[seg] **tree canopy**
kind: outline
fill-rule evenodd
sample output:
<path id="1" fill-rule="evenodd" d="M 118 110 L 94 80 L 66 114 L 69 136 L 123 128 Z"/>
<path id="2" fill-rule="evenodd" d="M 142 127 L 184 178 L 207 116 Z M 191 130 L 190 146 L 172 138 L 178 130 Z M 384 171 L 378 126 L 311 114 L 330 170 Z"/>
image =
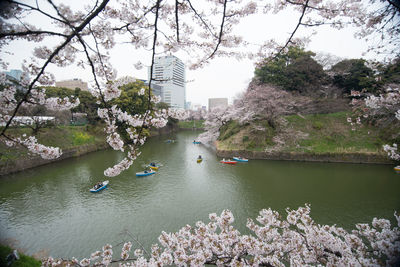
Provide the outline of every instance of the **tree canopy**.
<path id="1" fill-rule="evenodd" d="M 346 59 L 339 62 L 332 67 L 331 70 L 334 74 L 333 79 L 333 83 L 339 87 L 343 88 L 344 92 L 350 94 L 351 90 L 361 91 L 376 92 L 378 84 L 376 83 L 373 70 L 370 67 L 366 66 L 366 61 L 363 59 Z"/>
<path id="2" fill-rule="evenodd" d="M 296 91 L 302 93 L 311 92 L 320 86 L 325 81 L 326 75 L 321 65 L 317 61 L 312 58 L 316 54 L 301 47 L 292 46 L 288 48 L 287 53 L 282 53 L 276 56 L 264 59 L 255 70 L 255 77 L 262 83 L 267 83 L 280 86 L 284 89 L 290 91 Z"/>

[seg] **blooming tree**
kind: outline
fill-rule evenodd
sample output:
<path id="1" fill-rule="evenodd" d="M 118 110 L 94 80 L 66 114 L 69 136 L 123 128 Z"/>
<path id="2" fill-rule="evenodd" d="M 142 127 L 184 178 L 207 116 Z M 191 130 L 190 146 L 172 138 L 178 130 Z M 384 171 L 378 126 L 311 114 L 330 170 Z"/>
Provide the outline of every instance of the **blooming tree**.
<path id="1" fill-rule="evenodd" d="M 218 139 L 220 132 L 221 127 L 230 121 L 235 118 L 235 109 L 231 106 L 225 107 L 217 106 L 208 112 L 205 119 L 204 125 L 205 131 L 198 136 L 198 140 L 205 144 L 212 144 Z"/>
<path id="2" fill-rule="evenodd" d="M 192 60 L 191 67 L 200 67 L 216 56 L 263 57 L 272 53 L 281 52 L 296 41 L 294 37 L 299 27 L 312 27 L 325 24 L 340 28 L 348 24 L 359 26 L 359 35 L 365 37 L 377 32 L 384 36 L 383 40 L 395 46 L 399 39 L 395 33 L 398 28 L 399 5 L 394 1 L 371 1 L 380 7 L 374 11 L 367 3 L 356 0 L 326 1 L 311 0 L 289 1 L 278 1 L 272 4 L 260 0 L 248 1 L 234 1 L 224 0 L 218 1 L 196 2 L 189 0 L 157 0 L 149 1 L 131 0 L 127 1 L 105 0 L 89 2 L 76 10 L 62 3 L 57 3 L 53 0 L 28 3 L 15 0 L 5 0 L 0 3 L 0 49 L 2 53 L 9 53 L 9 48 L 18 40 L 36 44 L 33 53 L 33 57 L 24 61 L 22 68 L 25 73 L 18 85 L 9 83 L 3 74 L 0 78 L 1 94 L 0 121 L 6 125 L 0 131 L 0 140 L 9 145 L 23 145 L 32 152 L 40 155 L 45 158 L 58 158 L 63 152 L 58 148 L 45 146 L 38 143 L 35 137 L 11 136 L 8 129 L 21 108 L 30 105 L 45 105 L 49 110 L 54 109 L 60 110 L 76 107 L 79 103 L 79 99 L 63 98 L 46 98 L 43 90 L 38 85 L 51 85 L 54 81 L 54 77 L 49 70 L 54 67 L 62 67 L 74 65 L 89 70 L 92 74 L 91 89 L 100 106 L 98 113 L 106 124 L 107 141 L 112 147 L 125 153 L 125 157 L 121 162 L 105 171 L 106 175 L 114 176 L 128 168 L 139 154 L 138 147 L 146 141 L 142 129 L 147 126 L 160 127 L 165 125 L 166 112 L 160 111 L 153 113 L 149 110 L 158 99 L 148 96 L 147 100 L 149 111 L 142 114 L 130 114 L 109 103 L 120 95 L 119 87 L 128 81 L 123 79 L 117 80 L 117 74 L 110 62 L 110 51 L 120 42 L 129 43 L 137 49 L 145 49 L 151 52 L 150 69 L 150 86 L 154 79 L 152 75 L 155 54 L 180 51 L 188 52 Z M 299 12 L 299 20 L 286 42 L 282 45 L 268 40 L 256 53 L 250 51 L 242 52 L 240 45 L 247 45 L 246 41 L 234 34 L 234 26 L 245 16 L 260 12 L 268 13 L 281 11 L 290 7 Z M 131 139 L 128 143 L 122 142 L 117 124 L 127 124 L 126 130 Z M 23 88 L 21 97 L 16 98 L 17 88 Z M 0 58 L 0 63 L 5 70 L 8 63 Z M 134 65 L 139 68 L 143 66 L 141 61 Z"/>
<path id="3" fill-rule="evenodd" d="M 120 266 L 202 266 L 209 264 L 220 266 L 288 266 L 344 266 L 393 266 L 399 263 L 400 247 L 400 216 L 394 213 L 398 225 L 392 226 L 389 220 L 374 218 L 371 225 L 363 223 L 356 224 L 356 229 L 349 232 L 341 227 L 317 224 L 310 216 L 310 205 L 293 210 L 287 208 L 285 217 L 270 209 L 261 210 L 256 220 L 248 219 L 246 225 L 251 233 L 242 235 L 233 225 L 234 217 L 231 211 L 225 209 L 219 216 L 214 213 L 209 215 L 210 222 L 206 223 L 199 221 L 194 227 L 187 225 L 174 233 L 162 232 L 158 239 L 160 243 L 152 245 L 150 254 L 140 244 L 136 250 L 131 241 L 124 244 L 121 254 L 113 257 L 112 245 L 103 246 L 102 251 L 93 252 L 91 257 L 80 260 L 63 261 L 50 258 L 43 260 L 42 266 L 62 266 L 69 264 L 76 266 L 102 265 L 107 266 L 113 263 L 119 262 Z"/>
<path id="4" fill-rule="evenodd" d="M 397 85 L 391 85 L 395 87 L 387 87 L 384 93 L 377 96 L 372 95 L 368 96 L 364 99 L 365 103 L 366 109 L 363 115 L 364 118 L 374 117 L 383 118 L 386 124 L 397 124 L 400 119 L 400 87 Z M 383 146 L 384 151 L 387 152 L 389 158 L 396 161 L 400 161 L 400 154 L 397 146 L 397 142 L 392 145 L 387 144 Z M 357 117 L 356 121 L 359 125 L 361 122 L 361 117 Z M 353 92 L 353 95 L 359 95 L 359 92 Z"/>
<path id="5" fill-rule="evenodd" d="M 79 105 L 79 99 L 46 98 L 44 89 L 39 89 L 38 85 L 51 85 L 55 79 L 48 69 L 54 66 L 63 67 L 75 64 L 79 67 L 88 68 L 92 74 L 91 92 L 99 102 L 98 115 L 106 124 L 107 143 L 114 149 L 125 153 L 125 157 L 118 163 L 104 171 L 105 176 L 115 176 L 128 169 L 139 154 L 139 147 L 144 144 L 146 138 L 143 129 L 149 127 L 165 127 L 168 116 L 183 117 L 184 113 L 177 111 L 157 110 L 152 112 L 151 107 L 158 102 L 158 98 L 149 93 L 147 100 L 147 111 L 140 114 L 130 114 L 111 102 L 121 95 L 120 87 L 133 81 L 127 78 L 116 79 L 116 72 L 110 62 L 109 50 L 116 46 L 118 39 L 129 42 L 137 49 L 143 48 L 151 51 L 150 76 L 150 89 L 151 87 L 155 53 L 175 52 L 179 49 L 196 48 L 197 56 L 193 56 L 193 67 L 199 67 L 215 56 L 226 53 L 241 39 L 232 34 L 232 26 L 238 22 L 238 18 L 252 13 L 255 9 L 254 2 L 228 4 L 227 0 L 208 3 L 207 10 L 189 1 L 165 1 L 159 0 L 148 2 L 136 0 L 121 2 L 107 0 L 95 1 L 76 11 L 63 4 L 58 4 L 51 0 L 46 3 L 38 1 L 32 4 L 9 0 L 1 2 L 0 48 L 4 53 L 16 39 L 37 43 L 31 59 L 24 61 L 22 68 L 25 74 L 18 84 L 11 83 L 4 74 L 0 78 L 1 89 L 0 120 L 6 126 L 0 130 L 0 140 L 10 146 L 23 145 L 30 151 L 48 159 L 60 157 L 62 152 L 59 148 L 49 147 L 38 143 L 36 137 L 15 136 L 8 133 L 8 129 L 21 108 L 28 105 L 44 105 L 49 109 L 69 109 Z M 48 21 L 42 25 L 32 24 L 33 20 L 38 21 L 35 16 L 39 16 Z M 123 134 L 130 138 L 126 143 L 121 136 L 121 130 L 127 131 Z M 22 97 L 16 98 L 18 88 L 22 88 Z M 2 67 L 7 68 L 7 62 L 1 61 Z M 53 47 L 47 44 L 59 42 Z M 137 67 L 144 65 L 138 62 Z M 117 127 L 122 124 L 126 127 Z"/>

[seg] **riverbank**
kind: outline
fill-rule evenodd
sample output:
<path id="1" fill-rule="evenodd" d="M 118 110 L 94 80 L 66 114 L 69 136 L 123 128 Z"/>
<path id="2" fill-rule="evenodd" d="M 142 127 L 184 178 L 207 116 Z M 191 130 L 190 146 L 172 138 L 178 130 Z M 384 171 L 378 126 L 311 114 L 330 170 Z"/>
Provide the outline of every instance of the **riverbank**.
<path id="1" fill-rule="evenodd" d="M 17 251 L 19 258 L 19 259 L 14 261 L 11 266 L 14 267 L 33 267 L 37 266 L 37 267 L 41 266 L 41 261 L 38 260 L 30 256 L 28 256 L 24 254 Z M 8 266 L 8 263 L 6 259 L 12 252 L 13 254 L 13 250 L 11 247 L 0 244 L 0 266 Z"/>
<path id="2" fill-rule="evenodd" d="M 390 160 L 386 155 L 379 154 L 375 153 L 323 153 L 319 154 L 315 153 L 295 152 L 268 152 L 258 151 L 236 150 L 222 150 L 218 148 L 218 145 L 216 145 L 216 153 L 218 157 L 227 158 L 238 157 L 238 156 L 250 159 L 278 160 L 285 161 L 305 161 L 314 162 L 337 163 L 354 163 L 377 164 L 395 164 L 395 161 Z"/>
<path id="3" fill-rule="evenodd" d="M 52 160 L 47 160 L 43 159 L 39 156 L 28 153 L 26 149 L 22 147 L 16 147 L 10 148 L 0 143 L 0 175 L 4 175 L 17 172 L 73 157 L 77 157 L 95 151 L 106 149 L 108 146 L 105 141 L 105 136 L 101 126 L 95 126 L 87 125 L 85 126 L 59 126 L 46 128 L 42 128 L 36 136 L 38 140 L 38 142 L 48 146 L 58 147 L 62 149 L 63 153 L 59 158 Z M 10 134 L 30 134 L 30 128 L 16 128 L 14 129 L 10 129 Z"/>
<path id="4" fill-rule="evenodd" d="M 204 131 L 204 120 L 192 120 L 190 121 L 179 121 L 178 124 L 179 130 L 189 130 Z"/>
<path id="5" fill-rule="evenodd" d="M 245 125 L 240 125 L 236 122 L 230 122 L 221 128 L 219 140 L 215 144 L 217 156 L 228 158 L 239 156 L 254 159 L 283 160 L 322 162 L 367 163 L 382 164 L 396 164 L 388 158 L 382 147 L 387 141 L 384 136 L 390 136 L 393 129 L 384 129 L 368 125 L 360 125 L 354 126 L 347 122 L 348 112 L 338 112 L 337 113 L 300 115 L 301 114 L 287 116 L 278 122 L 279 126 L 272 127 L 268 121 L 254 121 Z"/>
<path id="6" fill-rule="evenodd" d="M 0 176 L 13 173 L 48 164 L 58 161 L 70 158 L 77 157 L 93 152 L 110 148 L 106 142 L 106 138 L 102 126 L 87 125 L 85 126 L 63 126 L 41 129 L 37 137 L 39 142 L 46 145 L 60 147 L 63 152 L 59 158 L 52 160 L 46 160 L 36 155 L 31 155 L 23 148 L 7 148 L 4 144 L 0 144 L 1 151 L 0 156 Z M 177 124 L 172 124 L 160 129 L 152 129 L 150 132 L 150 136 L 155 136 L 172 133 L 181 129 Z M 19 128 L 17 129 L 10 129 L 11 132 L 30 135 L 29 128 Z"/>

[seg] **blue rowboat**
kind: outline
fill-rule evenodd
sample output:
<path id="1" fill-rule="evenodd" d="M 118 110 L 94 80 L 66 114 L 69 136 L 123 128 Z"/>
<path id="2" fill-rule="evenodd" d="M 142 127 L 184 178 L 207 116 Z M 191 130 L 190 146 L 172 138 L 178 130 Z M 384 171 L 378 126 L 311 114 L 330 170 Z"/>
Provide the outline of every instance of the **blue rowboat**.
<path id="1" fill-rule="evenodd" d="M 98 192 L 106 188 L 109 182 L 108 180 L 104 181 L 100 184 L 102 185 L 98 185 L 96 184 L 91 190 L 90 188 L 90 192 L 94 192 L 92 193 Z"/>
<path id="2" fill-rule="evenodd" d="M 193 144 L 201 144 L 201 142 L 199 141 L 193 141 Z"/>
<path id="3" fill-rule="evenodd" d="M 233 157 L 233 160 L 240 162 L 248 162 L 248 159 L 240 157 Z"/>
<path id="4" fill-rule="evenodd" d="M 148 176 L 157 173 L 153 170 L 146 171 L 148 170 L 144 171 L 135 173 L 137 174 L 135 175 L 140 177 L 144 176 Z"/>

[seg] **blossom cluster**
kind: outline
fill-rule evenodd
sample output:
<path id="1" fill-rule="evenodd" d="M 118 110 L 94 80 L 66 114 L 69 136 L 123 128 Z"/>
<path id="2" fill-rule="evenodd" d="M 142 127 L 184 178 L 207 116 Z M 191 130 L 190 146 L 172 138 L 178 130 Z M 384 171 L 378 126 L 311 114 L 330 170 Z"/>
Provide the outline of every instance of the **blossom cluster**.
<path id="1" fill-rule="evenodd" d="M 58 158 L 62 155 L 62 151 L 60 148 L 56 147 L 46 146 L 42 144 L 38 143 L 36 137 L 32 136 L 27 137 L 25 134 L 21 137 L 11 138 L 9 137 L 8 139 L 4 138 L 4 137 L 0 139 L 1 140 L 8 146 L 10 147 L 14 146 L 18 144 L 23 146 L 27 148 L 29 152 L 39 155 L 44 159 L 54 159 Z"/>
<path id="2" fill-rule="evenodd" d="M 133 163 L 133 162 L 140 154 L 138 147 L 143 145 L 145 142 L 147 137 L 143 132 L 143 127 L 152 127 L 159 128 L 163 127 L 167 124 L 169 115 L 179 118 L 184 117 L 185 112 L 177 110 L 167 110 L 165 109 L 152 111 L 148 110 L 141 114 L 130 114 L 126 111 L 124 111 L 116 105 L 112 105 L 111 107 L 98 108 L 98 115 L 106 124 L 104 129 L 107 135 L 106 140 L 109 145 L 115 150 L 126 152 L 126 156 L 118 163 L 111 167 L 107 168 L 104 172 L 105 176 L 113 177 L 118 175 L 123 171 L 128 169 Z M 135 81 L 127 76 L 114 82 L 110 82 L 115 89 L 119 91 L 121 90 L 119 88 L 127 83 Z M 160 98 L 156 96 L 151 96 L 150 101 L 153 105 L 160 101 Z M 129 140 L 124 140 L 121 136 L 121 131 L 125 131 Z M 137 94 L 144 95 L 146 90 L 142 87 Z M 97 93 L 99 98 L 105 93 L 101 91 Z M 123 125 L 127 127 L 118 127 L 118 125 Z"/>
<path id="3" fill-rule="evenodd" d="M 400 120 L 400 88 L 396 88 L 387 87 L 385 94 L 381 94 L 378 96 L 372 96 L 374 95 L 368 96 L 365 100 L 365 105 L 370 108 L 367 113 L 363 115 L 370 116 L 383 116 L 388 119 L 393 118 L 396 120 Z M 398 161 L 400 160 L 400 155 L 397 148 L 397 144 L 395 143 L 391 146 L 387 144 L 383 146 L 384 151 L 387 152 L 388 158 Z"/>
<path id="4" fill-rule="evenodd" d="M 356 229 L 349 232 L 341 227 L 317 224 L 310 216 L 310 205 L 293 210 L 286 209 L 287 216 L 283 217 L 277 212 L 269 208 L 261 210 L 256 220 L 248 219 L 246 225 L 252 234 L 242 234 L 233 227 L 234 217 L 231 211 L 225 209 L 219 216 L 214 213 L 209 215 L 210 222 L 206 223 L 198 221 L 194 227 L 187 225 L 174 233 L 162 232 L 158 239 L 159 243 L 151 246 L 151 254 L 146 258 L 143 253 L 143 248 L 139 248 L 134 251 L 134 257 L 129 258 L 129 252 L 133 245 L 129 242 L 124 244 L 120 259 L 111 259 L 112 253 L 110 245 L 103 247 L 103 252 L 98 251 L 92 254 L 91 259 L 84 259 L 80 261 L 80 266 L 87 266 L 98 258 L 104 257 L 98 262 L 106 266 L 114 262 L 120 262 L 120 266 L 203 266 L 210 263 L 219 266 L 284 266 L 288 263 L 292 266 L 390 266 L 399 261 L 400 249 L 400 216 L 394 214 L 397 221 L 397 226 L 392 227 L 389 220 L 374 218 L 371 225 L 362 223 L 356 225 Z M 43 266 L 59 266 L 59 261 L 50 258 L 43 261 Z M 67 264 L 78 264 L 75 259 Z"/>

